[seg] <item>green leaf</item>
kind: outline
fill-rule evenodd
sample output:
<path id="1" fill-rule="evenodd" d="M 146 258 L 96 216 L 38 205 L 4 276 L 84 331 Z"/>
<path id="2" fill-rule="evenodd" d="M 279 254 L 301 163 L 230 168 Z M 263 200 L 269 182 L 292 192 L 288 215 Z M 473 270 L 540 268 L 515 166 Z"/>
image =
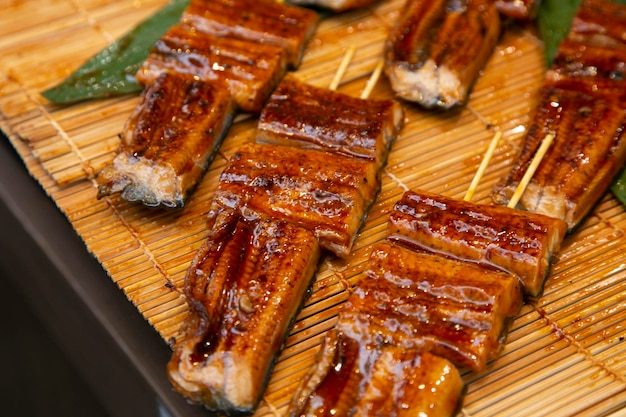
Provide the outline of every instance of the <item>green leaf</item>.
<path id="1" fill-rule="evenodd" d="M 582 0 L 543 0 L 540 6 L 539 13 L 537 17 L 537 24 L 540 35 L 544 43 L 546 64 L 550 65 L 558 48 L 559 44 L 567 35 L 570 29 L 573 18 Z M 626 0 L 612 0 L 616 3 L 626 5 Z"/>
<path id="2" fill-rule="evenodd" d="M 572 20 L 582 0 L 543 0 L 541 3 L 537 20 L 538 29 L 541 37 L 544 43 L 545 53 L 545 59 L 547 66 L 551 63 L 559 44 L 567 35 L 570 29 Z"/>
<path id="3" fill-rule="evenodd" d="M 134 77 L 142 62 L 147 58 L 150 48 L 154 45 L 167 29 L 178 22 L 182 13 L 188 4 L 190 0 L 173 0 L 121 38 L 111 44 L 90 59 L 60 84 L 42 93 L 45 98 L 53 102 L 67 104 L 89 99 L 103 98 L 137 92 L 141 90 Z"/>

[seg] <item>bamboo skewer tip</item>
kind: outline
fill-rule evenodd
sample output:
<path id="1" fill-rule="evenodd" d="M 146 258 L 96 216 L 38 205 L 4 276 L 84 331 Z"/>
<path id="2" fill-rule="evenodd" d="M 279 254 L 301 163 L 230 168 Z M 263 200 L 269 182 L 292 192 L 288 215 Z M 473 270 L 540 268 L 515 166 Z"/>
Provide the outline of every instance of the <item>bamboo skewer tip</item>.
<path id="1" fill-rule="evenodd" d="M 355 46 L 350 46 L 347 50 L 341 62 L 339 67 L 332 80 L 328 87 L 329 90 L 334 91 L 337 89 L 340 83 L 355 52 L 356 48 Z"/>
<path id="2" fill-rule="evenodd" d="M 516 207 L 534 174 L 554 139 L 554 135 L 548 134 L 543 140 L 538 150 L 532 160 L 528 168 L 517 187 L 507 206 L 507 207 L 512 208 Z"/>
<path id="3" fill-rule="evenodd" d="M 361 99 L 367 99 L 370 95 L 378 81 L 381 75 L 384 68 L 384 60 L 380 60 L 374 70 L 370 76 L 366 85 L 360 96 Z"/>
<path id="4" fill-rule="evenodd" d="M 471 201 L 474 194 L 477 188 L 478 184 L 482 178 L 499 142 L 502 136 L 502 131 L 497 131 L 493 137 L 485 154 L 478 169 L 475 174 L 469 187 L 464 197 L 464 201 Z"/>

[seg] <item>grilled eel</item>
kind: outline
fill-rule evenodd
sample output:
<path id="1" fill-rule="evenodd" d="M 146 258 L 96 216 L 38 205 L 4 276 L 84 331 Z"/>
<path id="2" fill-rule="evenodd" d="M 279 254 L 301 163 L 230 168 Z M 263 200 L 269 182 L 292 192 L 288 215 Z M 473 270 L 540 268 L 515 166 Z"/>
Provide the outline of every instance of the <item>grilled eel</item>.
<path id="1" fill-rule="evenodd" d="M 570 231 L 576 228 L 602 196 L 619 170 L 626 161 L 626 138 L 624 133 L 626 120 L 625 90 L 626 52 L 626 7 L 600 0 L 584 0 L 579 8 L 568 36 L 559 46 L 556 56 L 547 73 L 546 79 L 540 93 L 538 107 L 524 141 L 520 156 L 507 176 L 497 183 L 492 197 L 496 203 L 503 203 L 509 200 L 545 135 L 554 134 L 554 142 L 540 164 L 519 203 L 520 208 L 564 219 Z"/>
<path id="2" fill-rule="evenodd" d="M 431 353 L 414 349 L 397 348 L 391 345 L 364 346 L 354 339 L 336 330 L 330 330 L 324 338 L 314 365 L 305 376 L 297 388 L 287 413 L 290 417 L 315 417 L 374 416 L 401 417 L 423 416 L 434 417 L 454 417 L 460 408 L 465 386 L 457 368 L 447 360 Z"/>
<path id="3" fill-rule="evenodd" d="M 385 70 L 394 92 L 397 96 L 409 101 L 418 103 L 427 108 L 451 108 L 465 103 L 471 87 L 489 58 L 500 36 L 501 26 L 500 16 L 491 0 L 410 0 L 406 4 L 401 16 L 385 42 Z"/>
<path id="4" fill-rule="evenodd" d="M 136 75 L 137 81 L 143 85 L 151 84 L 161 73 L 168 71 L 189 74 L 203 80 L 223 80 L 228 87 L 238 109 L 247 112 L 259 113 L 266 100 L 285 74 L 286 68 L 286 51 L 280 46 L 215 36 L 201 32 L 183 24 L 177 24 L 170 28 L 154 45 Z"/>
<path id="5" fill-rule="evenodd" d="M 198 31 L 211 34 L 218 37 L 226 37 L 246 40 L 262 44 L 271 44 L 283 47 L 286 51 L 288 64 L 292 69 L 298 67 L 301 61 L 305 46 L 317 26 L 319 15 L 311 10 L 270 0 L 192 0 L 190 4 L 185 10 L 181 18 L 181 22 L 194 28 Z"/>
<path id="6" fill-rule="evenodd" d="M 623 107 L 626 87 L 626 5 L 604 0 L 584 0 L 578 10 L 574 18 L 568 35 L 559 46 L 556 56 L 547 74 L 546 85 L 564 88 L 575 89 L 595 95 L 619 96 Z M 575 80 L 575 87 L 565 87 L 566 83 Z M 566 82 L 559 86 L 558 82 Z"/>
<path id="7" fill-rule="evenodd" d="M 579 38 L 584 38 L 589 42 L 593 44 L 622 44 L 626 43 L 626 9 L 622 3 L 604 0 L 583 0 L 573 20 L 568 37 L 574 39 Z"/>
<path id="8" fill-rule="evenodd" d="M 554 134 L 554 142 L 542 160 L 519 202 L 518 206 L 522 209 L 562 219 L 566 222 L 570 231 L 578 225 L 604 193 L 619 170 L 626 161 L 626 136 L 624 132 L 626 124 L 626 112 L 617 98 L 591 96 L 577 91 L 545 88 L 541 92 L 540 103 L 524 142 L 521 155 L 506 178 L 496 184 L 493 196 L 494 202 L 503 203 L 509 200 L 545 136 L 549 133 Z"/>
<path id="9" fill-rule="evenodd" d="M 591 96 L 602 96 L 608 99 L 615 98 L 618 104 L 622 103 L 626 97 L 626 45 L 604 44 L 594 44 L 591 48 L 586 40 L 564 39 L 560 44 L 551 67 L 548 69 L 544 86 L 584 93 Z"/>
<path id="10" fill-rule="evenodd" d="M 384 165 L 392 141 L 403 127 L 404 121 L 404 112 L 402 106 L 395 100 L 384 100 L 362 99 L 310 85 L 302 82 L 291 74 L 284 78 L 270 97 L 260 115 L 258 125 L 257 142 L 318 149 L 375 162 L 378 167 Z"/>
<path id="11" fill-rule="evenodd" d="M 112 163 L 104 167 L 97 175 L 98 199 L 119 192 L 126 201 L 139 201 L 150 207 L 164 206 L 172 208 L 184 206 L 186 199 L 202 177 L 231 124 L 234 113 L 234 104 L 226 86 L 217 82 L 203 82 L 182 74 L 164 73 L 142 92 L 139 103 L 125 124 L 118 152 Z"/>
<path id="12" fill-rule="evenodd" d="M 494 3 L 497 9 L 503 16 L 518 20 L 529 20 L 534 18 L 537 14 L 541 1 L 542 0 L 495 0 Z"/>
<path id="13" fill-rule="evenodd" d="M 342 12 L 355 9 L 366 7 L 376 2 L 378 0 L 289 0 L 289 3 L 297 5 L 306 6 L 312 6 L 320 8 L 329 10 L 335 12 Z"/>
<path id="14" fill-rule="evenodd" d="M 476 263 L 498 267 L 518 276 L 521 281 L 524 292 L 529 298 L 537 298 L 541 296 L 545 279 L 549 274 L 551 262 L 559 250 L 567 228 L 562 220 L 544 215 L 516 210 L 501 206 L 494 206 L 457 200 L 421 190 L 406 191 L 401 199 L 396 203 L 389 219 L 388 232 L 391 240 L 408 242 L 426 249 Z"/>
<path id="15" fill-rule="evenodd" d="M 322 249 L 330 250 L 340 256 L 347 256 L 368 208 L 379 188 L 379 167 L 375 161 L 342 155 L 331 150 L 307 149 L 290 146 L 251 143 L 240 148 L 232 157 L 220 177 L 207 220 L 207 227 L 211 232 L 207 243 L 200 249 L 185 278 L 185 291 L 191 312 L 187 319 L 183 336 L 177 343 L 167 372 L 178 391 L 192 400 L 224 412 L 253 411 L 265 387 L 262 376 L 269 376 L 273 357 L 277 354 L 279 346 L 276 342 L 288 333 L 287 323 L 304 300 L 304 283 L 310 279 Z M 259 301 L 261 307 L 269 299 L 269 307 L 257 310 L 254 297 L 266 297 Z M 380 144 L 372 144 L 372 149 L 381 149 Z M 381 160 L 386 160 L 387 154 L 380 154 Z M 241 310 L 252 316 L 242 316 Z M 312 117 L 309 112 L 302 117 Z"/>
<path id="16" fill-rule="evenodd" d="M 600 96 L 618 99 L 618 103 L 623 107 L 626 88 L 626 7 L 609 1 L 597 0 L 584 0 L 579 8 L 572 22 L 571 28 L 566 38 L 561 41 L 546 75 L 545 86 L 582 92 L 595 97 Z"/>
<path id="17" fill-rule="evenodd" d="M 269 217 L 293 222 L 312 231 L 320 241 L 321 246 L 341 257 L 348 256 L 357 232 L 378 190 L 379 181 L 377 168 L 374 163 L 318 150 L 267 144 L 246 144 L 235 153 L 221 175 L 208 218 L 209 227 L 223 210 L 242 207 L 263 213 Z"/>
<path id="18" fill-rule="evenodd" d="M 390 345 L 410 349 L 426 350 L 451 361 L 457 365 L 476 371 L 483 370 L 488 361 L 497 357 L 508 332 L 508 323 L 520 310 L 522 303 L 521 285 L 516 276 L 503 270 L 421 251 L 415 247 L 400 245 L 387 240 L 374 246 L 368 263 L 366 275 L 356 286 L 340 312 L 336 329 L 365 344 Z"/>
<path id="19" fill-rule="evenodd" d="M 359 281 L 340 311 L 337 323 L 324 339 L 316 361 L 297 388 L 289 408 L 289 416 L 396 416 L 421 415 L 435 417 L 447 417 L 455 415 L 462 401 L 464 386 L 456 367 L 464 366 L 474 370 L 483 370 L 488 360 L 497 357 L 508 330 L 508 321 L 518 313 L 522 302 L 519 280 L 515 276 L 498 269 L 480 266 L 431 253 L 421 252 L 386 241 L 376 245 L 372 251 L 365 276 Z"/>
<path id="20" fill-rule="evenodd" d="M 167 367 L 168 376 L 175 389 L 191 401 L 228 414 L 254 411 L 260 400 L 277 354 L 310 284 L 320 256 L 320 247 L 313 233 L 290 222 L 273 219 L 247 211 L 246 216 L 236 209 L 222 214 L 211 230 L 208 238 L 195 257 L 185 279 L 185 294 L 189 303 L 189 316 L 185 319 L 184 336 L 177 344 Z"/>

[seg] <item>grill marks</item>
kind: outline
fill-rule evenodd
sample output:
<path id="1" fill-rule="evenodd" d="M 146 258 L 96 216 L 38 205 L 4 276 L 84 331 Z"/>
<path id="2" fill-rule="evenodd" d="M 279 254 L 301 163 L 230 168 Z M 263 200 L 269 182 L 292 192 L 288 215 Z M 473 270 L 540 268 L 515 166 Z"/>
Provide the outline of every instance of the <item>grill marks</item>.
<path id="1" fill-rule="evenodd" d="M 320 257 L 320 246 L 312 233 L 288 222 L 263 218 L 246 218 L 236 211 L 223 212 L 219 222 L 215 224 L 208 239 L 199 251 L 188 272 L 185 293 L 191 309 L 185 323 L 185 338 L 178 341 L 167 369 L 169 377 L 175 389 L 183 394 L 191 401 L 229 413 L 253 411 L 261 397 L 275 357 L 306 293 Z"/>
<path id="2" fill-rule="evenodd" d="M 520 201 L 520 208 L 560 218 L 566 221 L 570 231 L 576 228 L 604 193 L 621 166 L 626 162 L 626 138 L 624 132 L 626 117 L 624 73 L 626 69 L 626 7 L 600 0 L 585 0 L 581 5 L 567 38 L 561 44 L 540 91 L 539 104 L 518 160 L 507 177 L 497 184 L 494 193 L 493 200 L 501 204 L 508 200 L 545 135 L 549 133 L 555 136 L 553 144 L 543 159 Z"/>
<path id="3" fill-rule="evenodd" d="M 531 298 L 539 298 L 542 292 L 544 281 L 548 274 L 551 261 L 557 252 L 566 231 L 566 224 L 558 219 L 529 212 L 517 211 L 501 206 L 487 206 L 456 200 L 421 190 L 406 192 L 396 204 L 390 216 L 388 227 L 390 238 L 408 245 L 417 245 L 423 249 L 466 260 L 490 267 L 497 267 L 513 273 L 520 278 L 525 294 Z"/>
<path id="4" fill-rule="evenodd" d="M 341 156 L 329 157 L 328 153 L 320 151 L 281 146 L 249 144 L 238 151 L 220 177 L 220 183 L 215 193 L 214 202 L 211 212 L 218 213 L 225 207 L 242 207 L 261 212 L 270 217 L 292 221 L 314 232 L 323 247 L 343 257 L 347 257 L 367 209 L 373 200 L 379 185 L 375 164 Z"/>
<path id="5" fill-rule="evenodd" d="M 490 56 L 499 38 L 501 24 L 499 15 L 492 2 L 485 0 L 440 0 L 433 2 L 417 0 L 408 2 L 399 20 L 387 39 L 385 46 L 385 70 L 395 94 L 403 99 L 418 103 L 427 108 L 437 107 L 446 109 L 464 104 L 471 88 Z"/>
<path id="6" fill-rule="evenodd" d="M 168 30 L 154 46 L 136 75 L 138 81 L 145 85 L 139 105 L 124 128 L 123 140 L 114 162 L 103 169 L 97 178 L 99 198 L 116 193 L 129 201 L 138 201 L 148 206 L 178 208 L 182 207 L 214 157 L 237 111 L 258 113 L 270 94 L 285 74 L 287 68 L 296 68 L 299 64 L 306 44 L 316 27 L 319 17 L 312 11 L 267 0 L 224 0 L 196 1 L 191 2 L 178 23 Z M 180 97 L 178 84 L 188 89 L 191 100 Z M 202 143 L 207 148 L 198 150 Z"/>
<path id="7" fill-rule="evenodd" d="M 384 242 L 375 246 L 369 261 L 367 275 L 352 293 L 340 315 L 337 329 L 367 345 L 392 345 L 400 348 L 425 350 L 473 370 L 483 370 L 488 360 L 497 358 L 506 335 L 508 320 L 518 313 L 521 303 L 520 283 L 515 275 L 493 268 L 486 268 L 437 255 L 414 251 L 390 242 Z"/>
<path id="8" fill-rule="evenodd" d="M 290 416 L 312 415 L 319 416 L 366 416 L 383 415 L 393 417 L 404 417 L 421 415 L 436 416 L 454 416 L 461 406 L 461 400 L 465 387 L 460 375 L 454 365 L 445 359 L 425 351 L 401 348 L 389 345 L 365 348 L 357 341 L 336 330 L 330 330 L 322 343 L 317 362 L 305 377 L 297 390 L 292 404 L 288 412 Z"/>
<path id="9" fill-rule="evenodd" d="M 378 191 L 380 170 L 389 150 L 389 145 L 402 126 L 402 111 L 398 104 L 351 98 L 336 92 L 331 99 L 326 91 L 297 85 L 295 78 L 283 81 L 294 88 L 277 87 L 281 93 L 272 95 L 266 109 L 294 109 L 303 98 L 301 92 L 307 92 L 306 99 L 316 102 L 326 99 L 338 104 L 334 116 L 349 126 L 363 125 L 366 114 L 378 130 L 359 130 L 349 142 L 357 158 L 336 151 L 336 144 L 345 141 L 342 123 L 321 126 L 320 110 L 300 111 L 295 118 L 288 113 L 273 113 L 277 124 L 282 114 L 284 129 L 272 132 L 272 137 L 282 145 L 253 143 L 244 146 L 235 153 L 221 175 L 207 221 L 209 237 L 188 271 L 185 282 L 190 311 L 182 339 L 178 342 L 168 367 L 168 374 L 175 388 L 190 400 L 225 413 L 253 412 L 261 398 L 275 358 L 300 306 L 316 269 L 322 249 L 347 258 L 364 218 Z M 316 139 L 315 149 L 298 146 L 307 141 L 293 140 L 288 134 L 300 125 L 307 125 L 314 129 L 326 129 L 327 135 Z M 384 109 L 374 114 L 368 109 L 370 105 Z M 391 109 L 401 114 L 390 115 Z"/>
<path id="10" fill-rule="evenodd" d="M 270 143 L 324 150 L 346 156 L 375 162 L 378 167 L 385 163 L 391 143 L 403 125 L 404 112 L 398 102 L 389 100 L 368 100 L 365 106 L 362 99 L 319 88 L 300 82 L 292 76 L 287 76 L 273 93 L 259 118 L 257 142 Z"/>
<path id="11" fill-rule="evenodd" d="M 200 82 L 188 77 L 175 76 L 168 73 L 160 75 L 143 93 L 139 104 L 126 123 L 118 153 L 112 163 L 101 170 L 97 177 L 99 198 L 119 192 L 125 200 L 133 202 L 139 201 L 148 206 L 181 207 L 188 196 L 194 189 L 213 158 L 232 121 L 234 105 L 228 92 L 221 84 Z"/>
<path id="12" fill-rule="evenodd" d="M 250 46 L 254 48 L 258 44 L 269 44 L 278 46 L 286 50 L 289 66 L 296 69 L 299 65 L 304 51 L 304 47 L 317 25 L 318 15 L 310 10 L 281 3 L 271 0 L 193 0 L 183 14 L 181 21 L 200 32 L 209 34 L 219 37 L 238 39 L 252 42 Z"/>
<path id="13" fill-rule="evenodd" d="M 285 49 L 279 46 L 268 44 L 251 45 L 250 41 L 219 37 L 202 33 L 192 27 L 179 24 L 169 29 L 153 48 L 137 74 L 138 81 L 145 85 L 152 83 L 156 77 L 165 72 L 172 72 L 190 75 L 204 81 L 222 81 L 230 92 L 238 108 L 243 111 L 259 113 L 264 103 L 285 73 L 287 63 Z"/>
<path id="14" fill-rule="evenodd" d="M 400 416 L 410 409 L 415 415 L 452 416 L 462 402 L 464 388 L 457 367 L 478 371 L 484 370 L 488 362 L 498 357 L 506 337 L 510 320 L 517 315 L 522 304 L 522 292 L 540 291 L 550 268 L 550 259 L 559 249 L 566 227 L 561 220 L 501 207 L 489 206 L 454 200 L 422 191 L 407 191 L 390 214 L 387 239 L 373 246 L 365 274 L 355 287 L 341 310 L 335 327 L 326 335 L 316 362 L 298 388 L 290 406 L 289 416 L 316 415 L 360 416 L 377 415 L 380 406 L 386 409 L 385 415 Z M 434 387 L 433 391 L 423 391 L 411 386 L 398 387 L 401 377 L 409 378 L 412 374 L 422 387 Z M 341 377 L 347 365 L 358 377 Z"/>

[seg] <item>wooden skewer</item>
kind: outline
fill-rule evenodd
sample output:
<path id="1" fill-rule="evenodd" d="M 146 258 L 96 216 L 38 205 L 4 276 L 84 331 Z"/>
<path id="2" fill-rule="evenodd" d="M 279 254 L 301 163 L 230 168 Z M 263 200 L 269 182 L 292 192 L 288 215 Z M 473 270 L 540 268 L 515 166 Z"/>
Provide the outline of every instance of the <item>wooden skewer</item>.
<path id="1" fill-rule="evenodd" d="M 494 153 L 496 147 L 502 136 L 502 134 L 499 130 L 493 137 L 477 171 L 476 172 L 472 181 L 464 197 L 464 201 L 471 201 L 479 182 L 484 174 L 486 168 Z"/>
<path id="2" fill-rule="evenodd" d="M 507 206 L 510 208 L 515 208 L 535 172 L 550 146 L 553 141 L 554 137 L 552 134 L 548 134 L 543 140 L 542 144 L 533 158 L 530 165 L 516 189 Z"/>
<path id="3" fill-rule="evenodd" d="M 365 99 L 368 98 L 379 79 L 384 67 L 384 60 L 380 60 L 370 77 L 365 87 L 360 96 L 361 99 Z"/>
<path id="4" fill-rule="evenodd" d="M 336 90 L 355 52 L 356 47 L 351 45 L 348 49 L 335 75 L 328 88 L 329 90 L 334 91 Z"/>

